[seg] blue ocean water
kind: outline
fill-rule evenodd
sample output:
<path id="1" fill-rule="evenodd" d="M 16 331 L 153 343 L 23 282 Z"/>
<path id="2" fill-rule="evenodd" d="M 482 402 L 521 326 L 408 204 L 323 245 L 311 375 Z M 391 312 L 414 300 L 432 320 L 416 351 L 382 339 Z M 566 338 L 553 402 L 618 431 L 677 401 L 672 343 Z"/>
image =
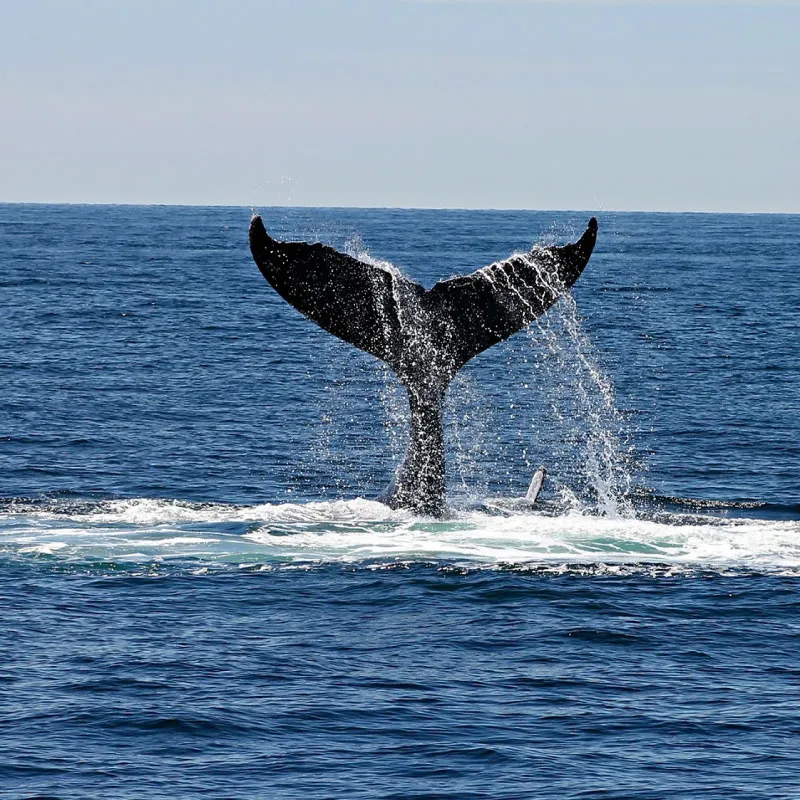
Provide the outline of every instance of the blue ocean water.
<path id="1" fill-rule="evenodd" d="M 800 796 L 800 444 L 800 216 L 601 213 L 596 253 L 572 293 L 527 331 L 475 358 L 450 390 L 447 419 L 450 518 L 430 521 L 374 503 L 403 453 L 405 410 L 403 395 L 381 364 L 319 330 L 275 295 L 250 260 L 246 237 L 251 208 L 0 205 L 0 796 L 12 798 L 144 797 L 383 798 L 795 798 Z M 324 241 L 366 259 L 389 261 L 427 286 L 540 243 L 563 242 L 582 233 L 588 213 L 259 208 L 273 236 Z M 541 502 L 534 511 L 516 502 L 540 463 L 550 471 Z"/>

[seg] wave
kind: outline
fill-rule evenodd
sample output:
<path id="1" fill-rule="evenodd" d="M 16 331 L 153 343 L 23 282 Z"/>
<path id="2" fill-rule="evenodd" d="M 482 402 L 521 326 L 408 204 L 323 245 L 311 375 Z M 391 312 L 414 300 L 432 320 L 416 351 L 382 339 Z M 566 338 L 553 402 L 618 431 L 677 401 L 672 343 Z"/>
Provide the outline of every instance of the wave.
<path id="1" fill-rule="evenodd" d="M 322 502 L 239 505 L 145 498 L 102 500 L 14 498 L 0 504 L 0 549 L 6 558 L 50 560 L 57 564 L 184 565 L 191 568 L 272 568 L 338 564 L 372 567 L 423 563 L 458 569 L 568 570 L 596 574 L 610 569 L 667 570 L 754 570 L 758 572 L 800 572 L 800 519 L 759 518 L 698 513 L 708 507 L 680 500 L 679 510 L 643 509 L 628 517 L 599 516 L 577 512 L 565 513 L 550 505 L 536 511 L 515 503 L 461 509 L 445 520 L 416 517 L 405 511 L 393 511 L 378 502 L 360 499 Z M 743 511 L 742 503 L 725 506 Z"/>
<path id="2" fill-rule="evenodd" d="M 705 513 L 725 512 L 737 515 L 745 515 L 760 518 L 773 518 L 800 519 L 800 503 L 781 504 L 749 499 L 686 498 L 678 496 L 662 495 L 646 490 L 638 489 L 631 494 L 631 500 L 642 510 L 701 511 Z"/>

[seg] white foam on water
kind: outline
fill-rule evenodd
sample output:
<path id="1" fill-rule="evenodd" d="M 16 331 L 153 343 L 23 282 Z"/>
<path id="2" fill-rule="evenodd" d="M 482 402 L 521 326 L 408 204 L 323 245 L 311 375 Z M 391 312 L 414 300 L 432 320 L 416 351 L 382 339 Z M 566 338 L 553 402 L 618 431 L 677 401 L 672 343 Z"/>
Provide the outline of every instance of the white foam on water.
<path id="1" fill-rule="evenodd" d="M 33 546 L 20 548 L 19 553 L 33 553 L 50 555 L 68 546 L 66 542 L 51 542 Z"/>
<path id="2" fill-rule="evenodd" d="M 784 522 L 712 520 L 674 525 L 644 520 L 572 515 L 554 517 L 529 514 L 500 519 L 475 512 L 454 521 L 442 523 L 414 521 L 378 529 L 368 526 L 359 529 L 308 531 L 297 531 L 283 546 L 285 553 L 293 558 L 305 557 L 317 560 L 362 560 L 368 558 L 451 560 L 485 564 L 561 561 L 629 562 L 660 561 L 690 564 L 721 564 L 747 566 L 800 567 L 800 522 Z M 273 544 L 275 538 L 269 526 L 250 533 L 248 537 L 265 545 Z"/>
<path id="3" fill-rule="evenodd" d="M 763 571 L 800 570 L 800 521 L 747 519 L 674 514 L 651 519 L 570 513 L 557 515 L 526 511 L 499 516 L 476 510 L 459 512 L 447 520 L 424 519 L 368 500 L 272 504 L 249 506 L 187 503 L 143 498 L 109 501 L 79 511 L 27 509 L 0 515 L 0 548 L 6 552 L 69 559 L 92 558 L 126 561 L 190 558 L 214 561 L 280 564 L 305 563 L 394 563 L 417 562 L 452 563 L 475 567 L 514 564 L 635 564 L 656 563 L 717 568 L 745 568 Z M 13 517 L 14 525 L 3 524 Z"/>
<path id="4" fill-rule="evenodd" d="M 71 514 L 68 506 L 33 511 L 24 505 L 20 511 L 8 513 L 8 518 L 24 514 L 30 522 L 44 526 L 53 521 L 74 521 L 95 524 L 116 524 L 154 526 L 185 523 L 216 523 L 246 521 L 281 521 L 292 522 L 358 519 L 391 519 L 406 512 L 395 512 L 379 502 L 361 499 L 345 501 L 326 501 L 302 503 L 265 504 L 252 506 L 242 506 L 218 503 L 194 503 L 186 501 L 143 498 L 104 501 Z"/>
<path id="5" fill-rule="evenodd" d="M 134 546 L 157 547 L 170 547 L 194 545 L 213 544 L 219 543 L 221 539 L 186 536 L 177 536 L 165 539 L 139 540 L 128 540 L 127 544 Z"/>

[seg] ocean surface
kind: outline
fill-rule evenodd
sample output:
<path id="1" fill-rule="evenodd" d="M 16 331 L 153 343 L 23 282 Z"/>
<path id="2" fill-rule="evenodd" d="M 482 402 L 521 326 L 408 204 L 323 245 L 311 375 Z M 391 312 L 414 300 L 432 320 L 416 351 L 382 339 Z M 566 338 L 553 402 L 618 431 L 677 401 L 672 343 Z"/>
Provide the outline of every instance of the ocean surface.
<path id="1" fill-rule="evenodd" d="M 274 237 L 324 241 L 365 260 L 391 263 L 426 286 L 540 244 L 563 243 L 578 237 L 593 213 L 601 223 L 596 251 L 572 293 L 526 331 L 473 359 L 450 389 L 446 421 L 449 517 L 422 519 L 375 502 L 403 455 L 407 411 L 402 391 L 383 365 L 320 330 L 281 300 L 260 276 L 248 253 L 249 208 L 0 205 L 0 798 L 484 798 L 502 800 L 537 798 L 800 798 L 800 216 L 757 215 L 256 208 Z M 538 466 L 547 466 L 548 480 L 535 508 L 519 501 Z"/>

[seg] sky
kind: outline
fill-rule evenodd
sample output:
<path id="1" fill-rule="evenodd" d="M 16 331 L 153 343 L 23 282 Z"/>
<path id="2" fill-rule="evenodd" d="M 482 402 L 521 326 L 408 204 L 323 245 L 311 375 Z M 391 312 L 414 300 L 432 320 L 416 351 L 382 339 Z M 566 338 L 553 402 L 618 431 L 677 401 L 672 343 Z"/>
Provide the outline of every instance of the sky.
<path id="1" fill-rule="evenodd" d="M 560 0 L 0 0 L 0 202 L 149 203 L 263 206 L 274 205 L 771 212 L 800 212 L 800 2 L 717 2 Z"/>

